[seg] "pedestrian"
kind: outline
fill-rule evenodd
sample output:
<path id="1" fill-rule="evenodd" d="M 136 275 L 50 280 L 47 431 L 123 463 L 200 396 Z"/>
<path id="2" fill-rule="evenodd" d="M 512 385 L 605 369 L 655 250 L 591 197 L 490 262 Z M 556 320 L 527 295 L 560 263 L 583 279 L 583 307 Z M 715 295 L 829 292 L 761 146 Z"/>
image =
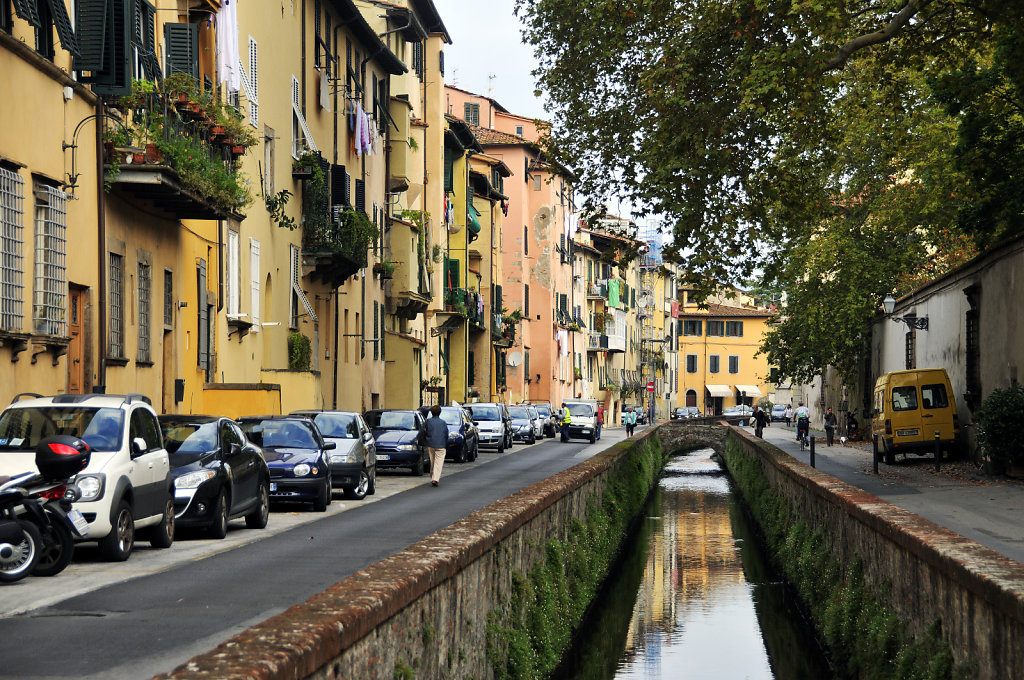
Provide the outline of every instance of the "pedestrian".
<path id="1" fill-rule="evenodd" d="M 792 426 L 793 409 L 791 404 L 787 404 L 784 414 L 785 419 L 787 424 L 787 428 Z"/>
<path id="2" fill-rule="evenodd" d="M 431 417 L 425 421 L 422 431 L 422 440 L 427 449 L 431 464 L 431 485 L 438 487 L 445 456 L 448 438 L 448 426 L 440 417 L 442 410 L 440 406 L 436 404 L 430 408 Z"/>
<path id="3" fill-rule="evenodd" d="M 567 406 L 564 403 L 562 409 L 561 434 L 561 442 L 569 442 L 569 430 L 571 422 L 571 415 Z"/>
<path id="4" fill-rule="evenodd" d="M 834 438 L 834 434 L 837 423 L 837 418 L 831 407 L 829 407 L 824 417 L 824 425 L 826 433 L 827 446 L 832 446 Z"/>
<path id="5" fill-rule="evenodd" d="M 846 440 L 854 440 L 858 432 L 858 422 L 853 412 L 854 411 L 848 411 L 846 415 Z M 843 441 L 844 445 L 847 441 Z"/>
<path id="6" fill-rule="evenodd" d="M 763 428 L 766 426 L 770 426 L 770 419 L 764 410 L 756 406 L 754 408 L 753 418 L 755 430 L 755 435 L 759 438 L 763 438 Z"/>
<path id="7" fill-rule="evenodd" d="M 603 405 L 599 404 L 597 409 L 596 422 L 596 440 L 601 438 L 602 427 L 604 423 L 604 417 L 605 411 Z"/>
<path id="8" fill-rule="evenodd" d="M 627 437 L 632 437 L 634 432 L 637 419 L 637 414 L 633 407 L 628 407 L 624 420 L 627 431 Z"/>
<path id="9" fill-rule="evenodd" d="M 797 441 L 806 440 L 809 434 L 809 408 L 805 407 L 801 401 L 794 413 L 794 415 L 797 421 Z"/>

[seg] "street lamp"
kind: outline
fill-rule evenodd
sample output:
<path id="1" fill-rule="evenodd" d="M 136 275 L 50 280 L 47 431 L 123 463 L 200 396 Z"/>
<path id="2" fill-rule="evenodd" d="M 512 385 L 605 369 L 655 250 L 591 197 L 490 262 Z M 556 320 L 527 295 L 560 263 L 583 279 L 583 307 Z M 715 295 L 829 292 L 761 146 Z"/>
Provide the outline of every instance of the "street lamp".
<path id="1" fill-rule="evenodd" d="M 928 330 L 928 316 L 919 318 L 911 315 L 901 317 L 893 317 L 893 322 L 903 322 L 910 328 L 921 330 Z M 887 317 L 893 313 L 896 301 L 890 293 L 883 301 L 883 308 Z"/>

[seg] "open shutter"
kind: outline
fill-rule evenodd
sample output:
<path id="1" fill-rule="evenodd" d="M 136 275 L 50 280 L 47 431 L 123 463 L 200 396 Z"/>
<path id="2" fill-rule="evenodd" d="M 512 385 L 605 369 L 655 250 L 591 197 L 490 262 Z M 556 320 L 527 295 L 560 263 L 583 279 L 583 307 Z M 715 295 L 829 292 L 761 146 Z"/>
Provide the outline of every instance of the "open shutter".
<path id="1" fill-rule="evenodd" d="M 79 57 L 74 60 L 74 68 L 81 72 L 88 72 L 88 76 L 80 72 L 79 80 L 84 83 L 92 83 L 95 94 L 114 95 L 130 94 L 132 75 L 130 37 L 132 17 L 132 4 L 127 2 L 115 2 L 111 0 L 77 0 L 76 5 L 76 23 L 80 44 Z"/>
<path id="2" fill-rule="evenodd" d="M 50 8 L 51 14 L 61 45 L 73 56 L 80 56 L 80 52 L 78 42 L 63 0 L 47 0 Z"/>
<path id="3" fill-rule="evenodd" d="M 450 192 L 454 190 L 454 153 L 446 147 L 444 157 L 444 192 Z"/>
<path id="4" fill-rule="evenodd" d="M 75 70 L 95 72 L 103 70 L 104 65 L 106 30 L 109 16 L 108 7 L 108 0 L 79 0 L 76 4 L 76 23 L 79 41 L 79 56 L 74 61 Z"/>
<path id="5" fill-rule="evenodd" d="M 250 277 L 251 285 L 250 318 L 252 325 L 251 332 L 259 332 L 261 329 L 261 286 L 260 263 L 260 241 L 251 238 L 250 245 Z"/>
<path id="6" fill-rule="evenodd" d="M 37 13 L 35 0 L 13 0 L 13 4 L 15 12 L 19 17 L 26 21 L 31 25 L 37 28 L 41 27 L 41 23 Z"/>
<path id="7" fill-rule="evenodd" d="M 198 297 L 199 301 L 198 308 L 198 366 L 204 370 L 208 368 L 209 356 L 209 326 L 207 292 L 207 264 L 205 259 L 200 259 L 198 271 Z"/>
<path id="8" fill-rule="evenodd" d="M 178 72 L 187 74 L 194 78 L 198 79 L 199 75 L 198 64 L 198 28 L 196 24 L 186 23 L 169 23 L 164 26 L 165 31 L 166 71 L 168 75 Z"/>
<path id="9" fill-rule="evenodd" d="M 250 109 L 250 124 L 254 127 L 258 127 L 259 121 L 259 88 L 258 65 L 258 45 L 255 39 L 249 36 L 249 53 L 248 88 L 247 95 L 249 99 Z"/>

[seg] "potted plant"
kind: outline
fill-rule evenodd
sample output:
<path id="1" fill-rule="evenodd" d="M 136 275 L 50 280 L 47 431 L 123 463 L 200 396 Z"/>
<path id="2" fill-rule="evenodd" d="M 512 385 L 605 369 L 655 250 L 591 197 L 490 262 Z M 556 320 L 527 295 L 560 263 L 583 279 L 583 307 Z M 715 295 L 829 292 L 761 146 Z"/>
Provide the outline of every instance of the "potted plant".
<path id="1" fill-rule="evenodd" d="M 314 179 L 314 171 L 319 168 L 320 162 L 320 158 L 319 154 L 313 152 L 307 151 L 294 161 L 292 167 L 292 174 L 293 178 L 303 180 Z"/>

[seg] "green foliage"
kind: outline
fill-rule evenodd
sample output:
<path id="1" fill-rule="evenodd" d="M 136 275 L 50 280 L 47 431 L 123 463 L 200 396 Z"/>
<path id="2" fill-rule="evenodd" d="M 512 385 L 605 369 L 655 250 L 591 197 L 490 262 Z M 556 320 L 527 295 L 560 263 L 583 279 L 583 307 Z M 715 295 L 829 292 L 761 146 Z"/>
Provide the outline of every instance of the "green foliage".
<path id="1" fill-rule="evenodd" d="M 833 549 L 823 533 L 811 530 L 803 520 L 798 520 L 790 503 L 769 486 L 757 458 L 749 455 L 730 436 L 724 451 L 730 475 L 740 489 L 743 499 L 760 528 L 772 560 L 796 589 L 830 652 L 830 656 L 844 677 L 895 678 L 902 680 L 949 680 L 969 676 L 969 667 L 954 664 L 949 645 L 942 639 L 940 624 L 936 621 L 924 635 L 915 636 L 904 622 L 885 606 L 888 588 L 870 589 L 864 580 L 862 561 L 857 557 L 845 569 L 835 558 Z"/>
<path id="2" fill-rule="evenodd" d="M 242 174 L 234 171 L 222 159 L 213 157 L 211 147 L 195 137 L 184 135 L 172 135 L 166 138 L 161 137 L 157 144 L 164 156 L 164 161 L 176 171 L 183 184 L 222 210 L 236 212 L 252 204 L 252 197 Z"/>
<path id="3" fill-rule="evenodd" d="M 987 453 L 990 459 L 1012 464 L 1024 464 L 1024 386 L 1016 384 L 1008 388 L 993 390 L 986 398 L 974 416 L 979 444 Z"/>
<path id="4" fill-rule="evenodd" d="M 272 219 L 279 227 L 294 230 L 298 226 L 293 217 L 286 214 L 285 209 L 292 195 L 289 190 L 282 190 L 272 195 L 268 195 L 264 197 L 266 208 Z"/>
<path id="5" fill-rule="evenodd" d="M 379 233 L 365 213 L 359 210 L 344 210 L 340 216 L 340 225 L 342 236 L 342 242 L 338 244 L 342 253 L 365 266 L 367 261 L 367 252 L 371 244 Z"/>
<path id="6" fill-rule="evenodd" d="M 400 658 L 395 662 L 394 675 L 395 680 L 413 680 L 415 677 L 415 671 L 405 660 Z"/>
<path id="7" fill-rule="evenodd" d="M 298 332 L 291 332 L 288 337 L 289 365 L 289 370 L 307 371 L 310 369 L 312 353 L 310 339 L 306 336 Z"/>
<path id="8" fill-rule="evenodd" d="M 303 182 L 302 203 L 303 225 L 306 230 L 313 234 L 322 234 L 327 232 L 331 219 L 329 200 L 329 189 L 323 165 L 323 159 L 318 153 L 306 152 L 292 164 L 297 167 L 310 167 L 312 171 L 311 176 Z"/>

